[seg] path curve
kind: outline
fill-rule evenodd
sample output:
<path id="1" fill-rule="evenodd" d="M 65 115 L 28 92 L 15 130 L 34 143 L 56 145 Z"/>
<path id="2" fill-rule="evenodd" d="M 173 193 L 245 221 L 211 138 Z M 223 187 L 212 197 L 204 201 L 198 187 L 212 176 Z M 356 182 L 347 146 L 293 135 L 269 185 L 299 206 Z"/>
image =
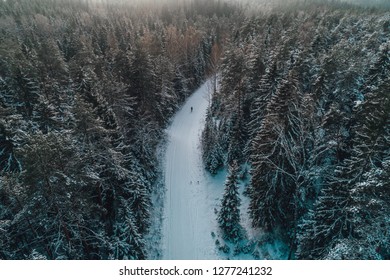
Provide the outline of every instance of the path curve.
<path id="1" fill-rule="evenodd" d="M 164 173 L 165 177 L 166 194 L 162 238 L 162 251 L 163 259 L 177 260 L 218 259 L 215 243 L 210 233 L 215 230 L 215 221 L 214 208 L 217 198 L 212 197 L 212 187 L 209 183 L 202 164 L 200 148 L 200 136 L 204 124 L 206 112 L 208 105 L 208 93 L 210 88 L 207 82 L 196 91 L 189 98 L 181 109 L 175 116 L 172 123 L 167 130 L 168 136 L 168 144 L 165 159 Z"/>

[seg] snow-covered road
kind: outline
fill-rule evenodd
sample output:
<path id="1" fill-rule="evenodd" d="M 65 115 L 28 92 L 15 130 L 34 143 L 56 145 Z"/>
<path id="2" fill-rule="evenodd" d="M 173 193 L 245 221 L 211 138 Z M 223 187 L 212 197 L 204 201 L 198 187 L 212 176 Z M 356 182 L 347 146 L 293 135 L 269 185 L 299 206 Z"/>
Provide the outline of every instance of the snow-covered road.
<path id="1" fill-rule="evenodd" d="M 163 241 L 162 248 L 163 259 L 172 259 L 176 260 L 183 259 L 191 260 L 196 259 L 218 259 L 218 254 L 211 234 L 216 228 L 214 209 L 218 202 L 220 192 L 223 188 L 216 187 L 211 178 L 204 171 L 202 164 L 200 148 L 200 138 L 205 118 L 206 111 L 208 104 L 208 86 L 206 82 L 189 98 L 182 108 L 176 115 L 168 130 L 168 145 L 166 153 L 164 172 L 165 172 L 165 183 L 167 191 L 166 195 L 162 237 Z M 193 106 L 193 112 L 190 111 Z"/>

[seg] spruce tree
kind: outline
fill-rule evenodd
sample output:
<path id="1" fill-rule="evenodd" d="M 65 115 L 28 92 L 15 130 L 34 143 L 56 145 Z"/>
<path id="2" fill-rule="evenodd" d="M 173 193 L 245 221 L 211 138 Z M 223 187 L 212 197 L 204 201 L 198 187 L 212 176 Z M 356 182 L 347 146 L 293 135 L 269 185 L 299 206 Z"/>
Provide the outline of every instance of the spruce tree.
<path id="1" fill-rule="evenodd" d="M 222 149 L 220 143 L 218 127 L 216 125 L 211 115 L 210 108 L 206 114 L 206 120 L 205 127 L 202 133 L 202 147 L 203 161 L 205 165 L 206 170 L 208 170 L 211 174 L 215 175 L 220 167 L 223 166 L 223 162 Z"/>
<path id="2" fill-rule="evenodd" d="M 251 158 L 252 166 L 252 175 L 250 189 L 250 195 L 251 199 L 249 211 L 254 226 L 261 227 L 270 230 L 277 226 L 290 227 L 294 219 L 293 217 L 295 210 L 294 196 L 296 192 L 297 180 L 304 156 L 302 150 L 302 141 L 303 135 L 299 113 L 301 99 L 301 95 L 293 70 L 288 77 L 282 81 L 274 96 L 271 99 L 267 107 L 266 113 L 260 129 L 253 142 L 253 153 Z"/>
<path id="3" fill-rule="evenodd" d="M 4 172 L 8 172 L 19 171 L 20 169 L 20 164 L 15 157 L 13 149 L 14 149 L 13 142 L 6 138 L 6 131 L 4 126 L 0 124 L 0 175 L 4 173 Z"/>
<path id="4" fill-rule="evenodd" d="M 297 256 L 302 259 L 335 258 L 349 258 L 347 252 L 351 253 L 353 249 L 355 258 L 388 258 L 388 247 L 384 245 L 383 239 L 377 238 L 375 242 L 369 242 L 374 235 L 381 234 L 366 234 L 367 229 L 376 228 L 381 232 L 386 231 L 389 227 L 387 218 L 389 206 L 387 182 L 388 175 L 388 160 L 390 156 L 390 100 L 388 96 L 390 81 L 388 77 L 380 86 L 372 85 L 374 91 L 367 94 L 366 99 L 357 110 L 357 122 L 354 127 L 355 131 L 354 145 L 351 157 L 347 159 L 337 167 L 335 174 L 326 184 L 319 197 L 314 209 L 301 224 L 298 236 L 298 245 Z M 369 254 L 375 251 L 374 245 L 380 250 L 384 249 L 381 254 Z M 348 247 L 340 247 L 342 243 L 346 243 Z M 362 255 L 357 252 L 364 251 L 368 254 Z"/>
<path id="5" fill-rule="evenodd" d="M 240 225 L 240 199 L 238 191 L 238 179 L 237 177 L 239 169 L 237 162 L 235 160 L 229 169 L 229 174 L 227 180 L 225 184 L 225 190 L 217 220 L 218 220 L 219 225 L 223 232 L 226 239 L 233 242 L 237 242 L 241 239 L 242 235 L 242 229 Z"/>

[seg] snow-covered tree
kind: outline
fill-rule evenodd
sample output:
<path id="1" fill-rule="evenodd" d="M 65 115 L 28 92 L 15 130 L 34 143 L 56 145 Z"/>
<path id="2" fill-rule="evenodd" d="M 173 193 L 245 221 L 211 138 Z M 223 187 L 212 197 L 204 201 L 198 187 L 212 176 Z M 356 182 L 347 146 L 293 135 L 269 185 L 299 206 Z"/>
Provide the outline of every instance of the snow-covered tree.
<path id="1" fill-rule="evenodd" d="M 357 109 L 357 118 L 355 128 L 356 135 L 351 157 L 338 166 L 335 174 L 327 183 L 320 195 L 314 209 L 302 223 L 300 232 L 298 236 L 298 249 L 297 253 L 300 258 L 347 258 L 346 253 L 356 250 L 350 258 L 388 258 L 388 249 L 384 244 L 386 238 L 382 233 L 387 231 L 388 226 L 386 217 L 389 207 L 389 202 L 387 198 L 387 162 L 390 155 L 390 117 L 390 110 L 388 94 L 389 90 L 389 82 L 385 82 L 373 87 L 373 91 L 367 94 L 364 101 Z M 372 228 L 378 228 L 371 234 L 367 235 L 367 230 Z M 376 249 L 380 251 L 383 246 L 382 254 L 374 253 Z M 347 240 L 346 246 L 339 245 Z"/>
<path id="2" fill-rule="evenodd" d="M 254 226 L 263 227 L 270 230 L 278 226 L 290 226 L 294 219 L 294 214 L 296 206 L 294 200 L 294 196 L 297 187 L 296 182 L 299 172 L 300 166 L 304 157 L 302 153 L 302 137 L 300 113 L 301 93 L 293 72 L 291 72 L 288 78 L 283 81 L 268 105 L 266 113 L 261 128 L 253 141 L 252 168 L 252 175 L 250 189 L 251 202 L 249 210 Z"/>
<path id="3" fill-rule="evenodd" d="M 205 127 L 202 133 L 202 142 L 201 140 L 202 148 L 203 162 L 204 162 L 206 170 L 208 170 L 211 174 L 215 175 L 219 169 L 224 165 L 223 156 L 223 152 L 220 144 L 218 127 L 216 125 L 214 120 L 211 115 L 210 109 L 207 110 L 206 116 L 206 120 Z"/>
<path id="4" fill-rule="evenodd" d="M 238 175 L 239 167 L 236 161 L 232 163 L 229 169 L 229 173 L 225 185 L 225 189 L 223 197 L 221 203 L 221 207 L 217 219 L 220 227 L 223 232 L 225 238 L 230 241 L 237 243 L 242 237 L 243 232 L 240 223 L 240 212 L 239 208 L 240 204 L 240 199 L 238 191 Z"/>
<path id="5" fill-rule="evenodd" d="M 20 164 L 16 158 L 14 152 L 14 146 L 11 140 L 7 139 L 5 127 L 1 124 L 0 125 L 0 175 L 5 173 L 6 172 L 10 172 L 19 171 L 20 169 Z"/>

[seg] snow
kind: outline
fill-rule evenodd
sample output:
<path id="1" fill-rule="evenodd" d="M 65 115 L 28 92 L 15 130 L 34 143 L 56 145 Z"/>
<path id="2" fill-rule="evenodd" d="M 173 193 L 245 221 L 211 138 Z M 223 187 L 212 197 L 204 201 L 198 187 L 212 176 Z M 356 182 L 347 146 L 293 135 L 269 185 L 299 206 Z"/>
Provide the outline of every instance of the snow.
<path id="1" fill-rule="evenodd" d="M 200 147 L 200 137 L 204 124 L 206 112 L 208 105 L 210 87 L 207 82 L 195 91 L 176 115 L 167 131 L 168 135 L 168 144 L 165 159 L 164 169 L 166 192 L 165 206 L 162 235 L 162 259 L 172 259 L 176 260 L 183 259 L 191 260 L 202 259 L 220 259 L 211 233 L 217 231 L 217 224 L 214 210 L 218 205 L 223 192 L 223 183 L 226 178 L 213 178 L 206 173 L 202 163 Z M 193 112 L 190 111 L 193 106 Z"/>
<path id="2" fill-rule="evenodd" d="M 223 195 L 227 173 L 226 169 L 221 170 L 214 176 L 205 171 L 201 157 L 200 138 L 205 123 L 206 111 L 209 103 L 212 87 L 209 80 L 190 96 L 182 108 L 177 113 L 167 131 L 165 150 L 159 149 L 164 154 L 163 167 L 164 180 L 158 184 L 165 184 L 165 192 L 154 194 L 155 212 L 163 211 L 161 223 L 161 212 L 153 214 L 154 218 L 152 229 L 149 236 L 149 258 L 154 259 L 183 260 L 202 260 L 225 259 L 252 260 L 257 259 L 286 259 L 288 253 L 284 244 L 278 240 L 269 240 L 262 230 L 252 228 L 248 214 L 249 198 L 243 195 L 245 187 L 249 182 L 248 177 L 239 182 L 239 191 L 242 201 L 241 208 L 241 224 L 245 231 L 246 238 L 239 243 L 242 248 L 249 247 L 249 252 L 236 254 L 234 252 L 236 245 L 223 240 L 217 221 L 217 215 Z M 222 252 L 227 246 L 230 252 Z M 160 203 L 163 196 L 165 202 Z M 249 165 L 243 168 L 249 169 Z"/>

